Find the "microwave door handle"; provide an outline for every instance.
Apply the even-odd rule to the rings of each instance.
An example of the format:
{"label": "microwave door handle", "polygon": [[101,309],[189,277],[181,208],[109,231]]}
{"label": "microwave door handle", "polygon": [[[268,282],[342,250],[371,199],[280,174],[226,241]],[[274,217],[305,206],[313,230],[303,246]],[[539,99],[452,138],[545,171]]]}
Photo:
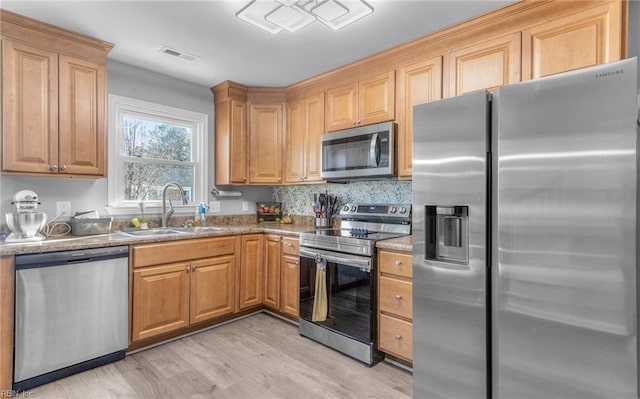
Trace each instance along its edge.
{"label": "microwave door handle", "polygon": [[377,167],[378,165],[378,159],[379,149],[378,151],[379,144],[378,137],[378,133],[376,133],[372,135],[370,143],[369,163],[368,166],[371,167]]}

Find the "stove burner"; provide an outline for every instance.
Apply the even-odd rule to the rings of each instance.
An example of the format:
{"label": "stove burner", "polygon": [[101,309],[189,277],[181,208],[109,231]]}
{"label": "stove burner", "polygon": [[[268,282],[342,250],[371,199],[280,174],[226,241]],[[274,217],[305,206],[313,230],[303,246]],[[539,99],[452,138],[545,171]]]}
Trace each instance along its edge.
{"label": "stove burner", "polygon": [[368,236],[370,234],[369,233],[368,229],[362,228],[351,228],[349,234],[353,237],[360,238],[364,238]]}

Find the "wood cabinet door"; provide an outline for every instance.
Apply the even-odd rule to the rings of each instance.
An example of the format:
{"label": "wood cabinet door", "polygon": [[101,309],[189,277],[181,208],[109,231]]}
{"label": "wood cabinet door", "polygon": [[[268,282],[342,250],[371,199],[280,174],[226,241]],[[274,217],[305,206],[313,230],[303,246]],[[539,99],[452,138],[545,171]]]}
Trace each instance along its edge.
{"label": "wood cabinet door", "polygon": [[327,131],[334,131],[353,127],[356,123],[358,116],[358,83],[356,82],[343,86],[332,88],[327,90],[326,115],[326,127]]}
{"label": "wood cabinet door", "polygon": [[263,243],[263,235],[259,234],[254,234],[250,235],[243,235],[241,242],[242,247],[240,273],[239,280],[239,309],[241,310],[245,308],[260,305],[263,299],[263,264],[264,260]]}
{"label": "wood cabinet door", "polygon": [[248,183],[247,162],[247,104],[240,100],[230,99],[230,134],[229,138],[230,142],[229,160],[230,174],[230,183]]}
{"label": "wood cabinet door", "polygon": [[520,81],[521,57],[521,32],[514,33],[473,44],[448,52],[448,89],[447,98],[482,89],[494,90],[500,86]]}
{"label": "wood cabinet door", "polygon": [[135,270],[133,271],[132,341],[148,338],[184,327],[189,326],[189,288],[190,264],[186,262],[172,264]]}
{"label": "wood cabinet door", "polygon": [[304,168],[305,172],[304,177],[304,182],[310,182],[321,181],[320,172],[321,174],[321,137],[324,133],[325,111],[325,101],[324,92],[307,98],[304,103],[305,112],[305,124],[304,128],[305,136],[304,143],[305,151]]}
{"label": "wood cabinet door", "polygon": [[53,173],[57,172],[58,156],[58,55],[54,53],[3,38],[2,46],[2,170],[14,172]]}
{"label": "wood cabinet door", "polygon": [[76,58],[60,55],[59,60],[59,157],[58,173],[99,176],[105,176],[105,164],[107,143],[105,130],[106,92],[105,66]]}
{"label": "wood cabinet door", "polygon": [[412,151],[413,133],[413,106],[442,98],[442,57],[440,56],[403,67],[398,70],[398,111],[396,120],[398,124],[397,141],[397,160],[399,177],[412,177],[412,163],[413,155]]}
{"label": "wood cabinet door", "polygon": [[285,171],[284,175],[286,183],[298,183],[304,181],[305,171],[305,154],[306,150],[305,145],[305,109],[303,100],[288,103],[287,110],[287,124],[285,144]]}
{"label": "wood cabinet door", "polygon": [[392,120],[395,118],[395,70],[390,71],[390,72],[368,78],[360,81],[358,87],[359,104],[357,125],[367,125]]}
{"label": "wood cabinet door", "polygon": [[244,184],[248,182],[247,163],[247,107],[246,102],[234,99],[229,99],[215,103],[215,183],[220,185],[229,184]]}
{"label": "wood cabinet door", "polygon": [[283,128],[283,108],[282,104],[266,104],[264,105],[250,104],[250,122],[249,131],[250,139],[249,168],[250,174],[248,183],[267,184],[279,184],[282,182],[283,148],[282,144]]}
{"label": "wood cabinet door", "polygon": [[522,79],[527,80],[613,61],[620,60],[622,55],[622,4],[618,2],[604,2],[596,7],[562,18],[550,21],[523,31],[523,48]]}
{"label": "wood cabinet door", "polygon": [[192,261],[191,268],[190,299],[190,323],[194,323],[233,313],[235,308],[235,255],[219,257]]}
{"label": "wood cabinet door", "polygon": [[283,255],[281,263],[281,304],[280,311],[297,319],[299,316],[299,304],[300,278],[299,257],[292,255]]}
{"label": "wood cabinet door", "polygon": [[280,271],[281,241],[280,236],[268,235],[265,238],[264,276],[264,296],[263,303],[264,305],[273,309],[278,310],[280,305]]}

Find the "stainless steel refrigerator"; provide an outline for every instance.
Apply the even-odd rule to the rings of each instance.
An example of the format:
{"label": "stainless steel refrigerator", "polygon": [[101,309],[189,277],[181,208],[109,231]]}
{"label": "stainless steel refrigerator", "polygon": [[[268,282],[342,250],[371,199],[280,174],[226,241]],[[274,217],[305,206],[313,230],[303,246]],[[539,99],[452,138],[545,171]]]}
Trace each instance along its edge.
{"label": "stainless steel refrigerator", "polygon": [[638,126],[637,87],[637,62],[635,58],[503,87],[493,94],[483,91],[414,106],[413,159],[414,398],[638,398],[637,293]]}

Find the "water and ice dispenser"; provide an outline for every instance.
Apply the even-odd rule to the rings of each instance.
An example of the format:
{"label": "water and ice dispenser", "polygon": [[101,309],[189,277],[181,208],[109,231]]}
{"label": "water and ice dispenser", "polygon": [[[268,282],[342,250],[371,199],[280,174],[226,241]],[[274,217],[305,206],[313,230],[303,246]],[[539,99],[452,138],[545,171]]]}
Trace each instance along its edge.
{"label": "water and ice dispenser", "polygon": [[460,264],[468,264],[469,258],[468,233],[469,226],[468,211],[468,206],[425,206],[425,259]]}

